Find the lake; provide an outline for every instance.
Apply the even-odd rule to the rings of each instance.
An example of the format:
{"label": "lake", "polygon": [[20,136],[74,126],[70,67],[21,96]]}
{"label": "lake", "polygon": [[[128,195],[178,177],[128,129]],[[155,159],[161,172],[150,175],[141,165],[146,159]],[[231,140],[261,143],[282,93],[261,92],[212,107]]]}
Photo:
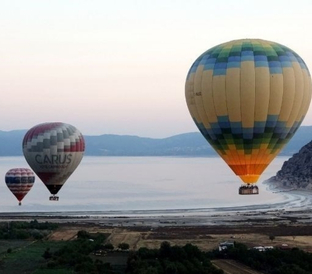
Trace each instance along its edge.
{"label": "lake", "polygon": [[266,170],[260,178],[258,185],[260,189],[260,195],[238,196],[238,189],[241,184],[240,180],[221,159],[214,157],[103,157],[95,157],[85,156],[80,165],[68,180],[58,194],[60,198],[59,202],[49,200],[50,193],[37,176],[33,187],[22,202],[22,206],[18,206],[18,202],[6,185],[4,179],[5,174],[9,169],[17,167],[29,167],[23,157],[0,157],[0,170],[3,182],[0,186],[0,212],[24,212],[89,211],[116,211],[135,210],[139,211],[152,210],[195,209],[203,209],[264,205],[279,203],[285,201],[285,196],[279,193],[273,193],[266,189],[267,185],[262,185],[263,181],[275,175],[287,158],[283,157],[277,157]]}

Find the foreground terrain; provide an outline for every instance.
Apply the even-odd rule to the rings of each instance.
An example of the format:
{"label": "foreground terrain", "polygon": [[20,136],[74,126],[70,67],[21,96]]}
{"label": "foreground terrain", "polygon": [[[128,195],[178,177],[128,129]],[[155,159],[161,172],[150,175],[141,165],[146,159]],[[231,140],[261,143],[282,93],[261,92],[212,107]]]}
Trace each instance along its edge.
{"label": "foreground terrain", "polygon": [[[103,245],[111,245],[116,252],[106,252],[93,255],[94,260],[112,264],[120,273],[124,273],[128,255],[119,248],[120,244],[127,244],[130,251],[136,251],[142,248],[159,249],[164,241],[168,242],[172,246],[183,246],[190,244],[197,246],[201,251],[209,251],[217,249],[222,242],[239,242],[250,248],[262,246],[269,246],[284,249],[298,248],[308,252],[312,252],[312,226],[310,220],[310,212],[297,213],[290,216],[287,212],[283,217],[275,217],[270,219],[267,215],[259,214],[254,215],[247,214],[237,217],[233,223],[233,216],[212,216],[209,220],[206,216],[208,224],[214,218],[220,220],[212,225],[206,224],[204,218],[180,217],[169,217],[145,218],[117,217],[102,219],[85,217],[75,218],[48,216],[19,216],[2,214],[0,223],[9,230],[15,222],[30,222],[37,226],[48,222],[52,228],[43,238],[22,240],[0,240],[0,273],[11,274],[19,273],[46,274],[61,274],[76,273],[66,269],[49,270],[42,268],[47,262],[43,257],[44,252],[52,253],[77,239],[79,232],[84,231],[92,235],[100,233],[106,236]],[[217,260],[212,263],[228,274],[261,274],[241,264],[228,260]],[[195,225],[195,220],[202,220]],[[223,224],[227,221],[231,224]]]}

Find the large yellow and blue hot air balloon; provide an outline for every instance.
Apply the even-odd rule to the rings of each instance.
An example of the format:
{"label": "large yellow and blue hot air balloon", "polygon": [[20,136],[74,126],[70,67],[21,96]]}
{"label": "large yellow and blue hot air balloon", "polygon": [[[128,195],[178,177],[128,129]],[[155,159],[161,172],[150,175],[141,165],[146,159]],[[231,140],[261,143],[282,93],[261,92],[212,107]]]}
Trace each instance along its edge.
{"label": "large yellow and blue hot air balloon", "polygon": [[299,55],[290,49],[278,43],[257,39],[242,39],[221,44],[208,50],[198,57],[189,70],[186,81],[185,90],[186,101],[191,115],[198,128],[205,138],[235,173],[248,185],[254,184],[265,169],[292,137],[302,122],[308,109],[311,98],[311,79],[309,71],[305,63]]}

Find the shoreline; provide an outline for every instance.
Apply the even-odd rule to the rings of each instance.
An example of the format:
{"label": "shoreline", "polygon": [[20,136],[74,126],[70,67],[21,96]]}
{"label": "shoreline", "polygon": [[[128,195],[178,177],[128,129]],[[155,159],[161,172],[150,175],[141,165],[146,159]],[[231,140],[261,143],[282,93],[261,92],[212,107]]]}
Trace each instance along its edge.
{"label": "shoreline", "polygon": [[238,225],[285,225],[298,224],[305,225],[312,224],[312,192],[293,190],[285,192],[285,201],[274,204],[260,204],[249,206],[240,206],[207,208],[181,209],[155,210],[129,210],[107,211],[87,211],[37,212],[4,212],[0,213],[0,222],[17,221],[30,221],[35,219],[41,222],[45,222],[91,224],[97,224],[102,226],[121,227],[146,226],[151,227],[174,226],[212,226],[225,225],[229,226]]}
{"label": "shoreline", "polygon": [[229,226],[238,225],[287,225],[300,224],[304,225],[311,224],[312,210],[312,191],[296,190],[281,187],[273,183],[271,179],[261,182],[267,191],[281,195],[275,203],[266,203],[249,205],[229,206],[225,206],[206,208],[163,209],[133,210],[117,210],[101,211],[95,210],[42,211],[16,212],[0,212],[0,222],[17,221],[31,221],[35,219],[41,222],[46,222],[88,224],[96,224],[101,226],[122,227],[146,226],[151,227],[174,226],[212,226],[225,225]]}

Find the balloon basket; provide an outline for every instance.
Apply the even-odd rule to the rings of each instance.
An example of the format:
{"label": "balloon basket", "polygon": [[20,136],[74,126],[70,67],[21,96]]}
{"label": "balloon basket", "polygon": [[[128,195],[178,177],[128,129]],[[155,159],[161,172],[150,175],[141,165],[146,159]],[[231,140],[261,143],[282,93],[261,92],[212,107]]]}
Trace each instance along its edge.
{"label": "balloon basket", "polygon": [[59,199],[59,197],[57,196],[50,196],[49,199],[51,201],[58,201]]}
{"label": "balloon basket", "polygon": [[21,204],[23,203],[19,202],[19,206],[23,205]]}
{"label": "balloon basket", "polygon": [[239,195],[255,195],[259,194],[259,190],[258,186],[253,185],[249,185],[245,186],[246,185],[239,187]]}

